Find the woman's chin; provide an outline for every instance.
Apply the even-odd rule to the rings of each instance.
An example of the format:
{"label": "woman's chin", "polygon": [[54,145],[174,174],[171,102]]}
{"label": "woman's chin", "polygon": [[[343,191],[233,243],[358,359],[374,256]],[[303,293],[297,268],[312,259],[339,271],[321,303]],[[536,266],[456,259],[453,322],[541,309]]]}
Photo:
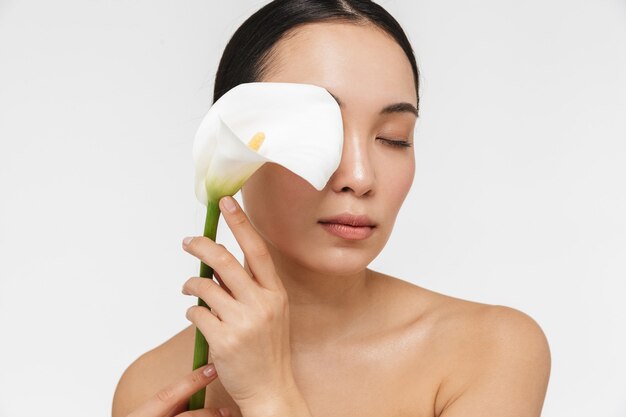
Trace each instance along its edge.
{"label": "woman's chin", "polygon": [[324,250],[317,248],[317,249],[306,253],[302,263],[306,268],[327,275],[347,276],[362,273],[376,256],[368,251],[351,248],[327,248]]}

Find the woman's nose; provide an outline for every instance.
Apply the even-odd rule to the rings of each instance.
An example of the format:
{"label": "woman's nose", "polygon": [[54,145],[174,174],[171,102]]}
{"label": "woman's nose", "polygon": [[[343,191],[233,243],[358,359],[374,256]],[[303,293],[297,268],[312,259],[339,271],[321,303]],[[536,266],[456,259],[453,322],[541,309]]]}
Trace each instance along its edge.
{"label": "woman's nose", "polygon": [[358,135],[354,134],[350,135],[345,134],[340,164],[329,180],[330,187],[337,192],[341,192],[352,191],[358,197],[374,192],[375,178],[374,170],[370,158],[367,142],[362,135]]}

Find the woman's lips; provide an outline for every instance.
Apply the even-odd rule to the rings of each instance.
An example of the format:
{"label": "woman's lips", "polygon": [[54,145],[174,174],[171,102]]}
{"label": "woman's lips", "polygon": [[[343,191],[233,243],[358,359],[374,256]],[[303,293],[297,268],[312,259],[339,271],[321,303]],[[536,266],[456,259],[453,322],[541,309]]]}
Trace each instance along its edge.
{"label": "woman's lips", "polygon": [[366,226],[359,226],[357,227],[343,224],[333,223],[320,223],[325,230],[332,234],[345,239],[352,240],[359,240],[367,238],[373,234],[374,227]]}
{"label": "woman's lips", "polygon": [[346,212],[318,220],[323,223],[332,223],[348,225],[353,226],[367,226],[374,227],[377,225],[365,214],[361,214],[359,215],[348,212]]}

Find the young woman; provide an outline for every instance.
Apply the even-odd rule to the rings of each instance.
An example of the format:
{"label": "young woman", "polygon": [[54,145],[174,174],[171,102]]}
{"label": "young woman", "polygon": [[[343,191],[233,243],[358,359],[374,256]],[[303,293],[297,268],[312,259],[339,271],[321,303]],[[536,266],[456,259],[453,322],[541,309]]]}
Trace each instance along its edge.
{"label": "young woman", "polygon": [[[324,87],[339,101],[344,125],[344,145],[340,165],[321,192],[278,164],[265,164],[242,186],[243,210],[231,214],[221,209],[245,255],[243,267],[222,247],[200,236],[183,248],[214,268],[224,285],[194,277],[185,282],[185,293],[203,298],[214,311],[197,306],[186,316],[193,324],[136,360],[124,373],[115,391],[113,417],[212,416],[221,408],[230,416],[280,417],[338,416],[385,417],[539,417],[550,373],[550,352],[544,333],[532,318],[512,308],[482,304],[446,296],[366,267],[382,251],[392,231],[396,216],[411,186],[415,168],[413,137],[419,103],[418,71],[411,47],[398,22],[376,3],[360,0],[281,0],[268,3],[240,26],[226,47],[215,80],[214,101],[237,84],[254,81],[308,83]],[[371,226],[369,236],[357,239],[335,234],[324,222],[344,212],[360,216]],[[195,326],[206,335],[217,374],[203,378],[201,369],[191,372]],[[185,413],[188,397],[207,385],[206,409]],[[209,329],[227,325],[229,340],[212,340]]]}

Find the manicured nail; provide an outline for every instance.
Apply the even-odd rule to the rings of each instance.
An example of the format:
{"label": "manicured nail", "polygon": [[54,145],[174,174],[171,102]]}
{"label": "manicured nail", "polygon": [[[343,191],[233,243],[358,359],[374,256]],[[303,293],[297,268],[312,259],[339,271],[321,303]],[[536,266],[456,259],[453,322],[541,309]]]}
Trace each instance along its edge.
{"label": "manicured nail", "polygon": [[233,198],[228,196],[226,196],[221,199],[222,203],[224,209],[231,213],[233,213],[237,210],[236,204]]}
{"label": "manicured nail", "polygon": [[220,408],[218,411],[222,417],[230,417],[230,413],[228,408]]}
{"label": "manicured nail", "polygon": [[210,364],[208,367],[203,370],[203,374],[208,377],[210,377],[214,375],[216,371],[214,364]]}
{"label": "manicured nail", "polygon": [[193,237],[185,237],[183,241],[184,246],[188,246],[191,241],[192,241]]}

